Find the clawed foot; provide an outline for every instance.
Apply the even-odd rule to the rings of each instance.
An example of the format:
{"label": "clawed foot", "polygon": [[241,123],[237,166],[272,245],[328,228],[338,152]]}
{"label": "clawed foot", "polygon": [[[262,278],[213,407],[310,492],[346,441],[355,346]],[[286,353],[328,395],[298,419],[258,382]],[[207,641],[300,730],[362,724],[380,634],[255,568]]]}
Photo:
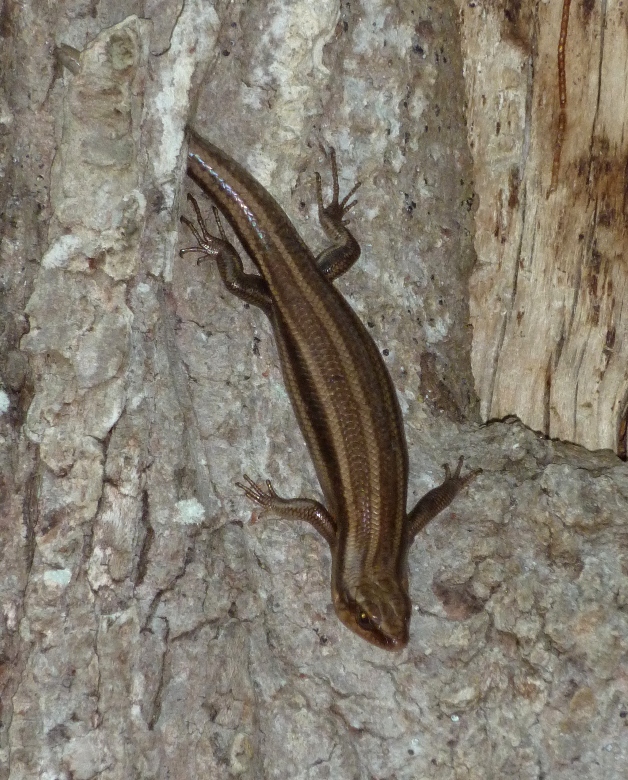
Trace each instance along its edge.
{"label": "clawed foot", "polygon": [[464,456],[460,456],[458,460],[457,466],[455,471],[452,476],[450,467],[448,463],[442,464],[445,471],[445,478],[442,485],[449,483],[457,492],[475,479],[475,477],[482,473],[482,469],[481,468],[471,471],[463,477],[460,476],[464,460]]}
{"label": "clawed foot", "polygon": [[244,474],[243,478],[245,482],[237,482],[236,484],[248,498],[261,506],[264,514],[273,514],[278,517],[290,520],[300,520],[310,523],[327,541],[332,547],[335,543],[336,529],[335,521],[324,506],[315,500],[303,498],[284,499],[276,493],[270,480],[266,480],[266,491],[253,481],[248,475]]}
{"label": "clawed foot", "polygon": [[461,477],[461,471],[464,459],[461,455],[455,471],[452,475],[449,464],[444,464],[445,478],[441,484],[424,495],[409,514],[407,526],[408,534],[408,542],[411,543],[417,533],[427,525],[435,516],[449,505],[458,493],[481,473],[483,469],[477,469]]}
{"label": "clawed foot", "polygon": [[221,251],[226,250],[231,248],[221,222],[218,210],[214,205],[212,207],[217,226],[221,237],[219,238],[211,234],[202,215],[197,200],[190,194],[187,195],[188,200],[193,206],[196,216],[198,227],[189,219],[185,216],[180,216],[180,221],[190,229],[194,236],[197,242],[196,246],[181,249],[179,253],[182,256],[187,253],[199,253],[198,264],[204,259],[217,257]]}
{"label": "clawed foot", "polygon": [[246,483],[236,482],[236,486],[243,490],[244,494],[250,499],[261,506],[266,509],[276,505],[279,502],[285,501],[275,491],[270,480],[266,480],[266,484],[267,492],[260,488],[246,473],[242,476]]}
{"label": "clawed foot", "polygon": [[[322,192],[322,181],[319,173],[315,172],[316,180],[317,200],[319,213],[327,217],[335,222],[339,222],[344,225],[348,224],[349,220],[344,218],[347,213],[356,205],[357,200],[348,202],[361,185],[361,182],[357,182],[343,200],[339,202],[339,185],[336,155],[334,147],[330,147],[329,154],[331,165],[333,194],[331,203],[327,206],[324,206]],[[327,156],[326,150],[322,147],[325,156]]]}

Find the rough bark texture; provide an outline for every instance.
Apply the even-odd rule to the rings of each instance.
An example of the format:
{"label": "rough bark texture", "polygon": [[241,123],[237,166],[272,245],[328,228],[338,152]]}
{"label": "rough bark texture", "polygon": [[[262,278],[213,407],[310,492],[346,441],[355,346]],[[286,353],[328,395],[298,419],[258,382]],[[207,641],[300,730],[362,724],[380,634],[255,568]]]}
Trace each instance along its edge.
{"label": "rough bark texture", "polygon": [[475,245],[479,259],[471,279],[471,320],[474,330],[472,364],[484,420],[513,414],[536,431],[592,449],[610,448],[625,457],[628,396],[628,152],[628,20],[624,4],[615,0],[572,2],[568,0],[460,4],[470,138],[478,203]]}
{"label": "rough bark texture", "polygon": [[[618,458],[544,440],[515,422],[479,427],[471,374],[467,287],[471,267],[472,185],[463,113],[464,71],[452,4],[296,2],[84,3],[4,4],[0,117],[2,223],[0,325],[0,780],[176,779],[379,780],[522,778],[624,778],[628,757],[628,468]],[[177,224],[184,203],[184,127],[188,120],[252,171],[282,203],[312,248],[324,246],[314,209],[314,170],[330,182],[318,144],[335,144],[345,192],[357,178],[364,182],[351,220],[364,256],[339,283],[385,353],[404,411],[411,466],[410,503],[441,479],[440,464],[463,454],[485,474],[417,539],[409,560],[414,610],[410,646],[400,655],[387,654],[354,637],[335,619],[329,593],[330,561],[324,543],[311,529],[269,519],[251,524],[252,508],[233,485],[243,472],[272,479],[283,494],[319,496],[314,473],[285,395],[268,323],[222,290],[216,269],[177,257],[190,238]],[[73,72],[56,66],[55,45],[84,50]],[[572,157],[566,140],[557,195]]]}

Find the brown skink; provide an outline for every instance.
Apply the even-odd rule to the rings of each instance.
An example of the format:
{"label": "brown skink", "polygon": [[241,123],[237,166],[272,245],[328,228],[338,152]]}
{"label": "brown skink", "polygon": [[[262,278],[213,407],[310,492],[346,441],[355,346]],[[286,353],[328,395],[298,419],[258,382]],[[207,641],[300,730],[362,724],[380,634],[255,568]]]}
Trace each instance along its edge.
{"label": "brown skink", "polygon": [[461,475],[462,457],[453,475],[447,466],[444,483],[427,493],[410,512],[406,512],[408,460],[403,423],[394,387],[379,351],[363,324],[333,285],[333,280],[350,268],[360,255],[360,247],[346,226],[346,214],[355,202],[348,202],[358,185],[340,202],[335,153],[331,150],[333,196],[330,205],[324,207],[320,175],[315,175],[320,224],[333,245],[315,258],[275,199],[233,159],[190,130],[187,173],[207,193],[230,224],[260,274],[245,274],[239,255],[227,239],[215,208],[220,237],[211,236],[191,195],[199,228],[183,217],[199,244],[183,251],[215,258],[224,285],[239,298],[264,310],[272,325],[286,387],[312,458],[326,503],[304,498],[282,499],[267,480],[265,490],[245,475],[245,484],[238,483],[247,496],[274,516],[309,521],[329,543],[332,556],[331,594],[338,618],[352,631],[381,648],[398,651],[408,643],[411,606],[408,590],[407,553],[415,536],[479,471]]}

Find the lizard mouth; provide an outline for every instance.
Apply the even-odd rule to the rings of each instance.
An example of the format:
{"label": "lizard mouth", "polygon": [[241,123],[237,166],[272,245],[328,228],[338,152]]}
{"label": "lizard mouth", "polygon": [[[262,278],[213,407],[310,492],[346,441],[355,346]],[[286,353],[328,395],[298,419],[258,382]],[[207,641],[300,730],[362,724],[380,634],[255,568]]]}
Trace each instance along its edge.
{"label": "lizard mouth", "polygon": [[336,604],[337,614],[343,624],[353,632],[371,644],[383,649],[393,652],[399,652],[405,648],[409,640],[409,625],[401,625],[388,631],[369,617],[363,610],[357,611],[351,609],[347,609],[345,605]]}
{"label": "lizard mouth", "polygon": [[407,632],[402,636],[394,636],[388,635],[380,630],[374,630],[367,633],[360,632],[360,635],[369,642],[383,649],[393,652],[398,652],[404,649],[408,642],[408,636]]}

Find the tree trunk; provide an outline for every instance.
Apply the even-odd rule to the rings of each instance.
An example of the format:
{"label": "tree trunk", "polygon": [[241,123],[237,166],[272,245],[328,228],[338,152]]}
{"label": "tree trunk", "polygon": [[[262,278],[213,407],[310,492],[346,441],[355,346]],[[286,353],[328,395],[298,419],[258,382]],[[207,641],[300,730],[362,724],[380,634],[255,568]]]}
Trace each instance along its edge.
{"label": "tree trunk", "polygon": [[[627,729],[628,469],[615,455],[548,441],[515,422],[480,425],[472,372],[467,282],[473,265],[472,164],[464,121],[463,63],[454,4],[251,0],[88,4],[71,1],[4,4],[0,117],[2,226],[0,355],[0,780],[130,780],[306,780],[549,778],[625,778]],[[329,197],[330,171],[319,146],[336,146],[343,195],[360,179],[359,202],[349,216],[363,256],[338,284],[381,348],[401,402],[411,463],[408,505],[442,480],[442,462],[484,468],[484,473],[418,537],[408,559],[413,612],[410,646],[397,656],[377,649],[347,631],[330,604],[330,551],[312,528],[258,515],[234,484],[243,474],[272,479],[280,494],[321,498],[314,472],[287,398],[268,321],[226,292],[213,265],[177,255],[193,239],[179,223],[188,187],[211,209],[184,174],[186,122],[238,159],[277,198],[315,253],[327,244],[317,222],[314,172],[320,171]],[[569,26],[565,133],[555,191],[549,195],[557,118],[555,72],[540,89],[536,37],[554,41],[547,54],[555,65],[561,11],[546,5],[541,35],[526,13],[494,30],[497,51],[487,35],[494,11],[464,8],[467,74],[472,73],[468,26],[477,16],[482,68],[497,59],[485,96],[506,89],[511,112],[478,136],[479,122],[490,111],[470,102],[470,130],[475,158],[491,155],[503,195],[479,202],[477,238],[481,259],[473,286],[476,342],[482,337],[481,317],[508,332],[516,249],[541,229],[521,204],[543,191],[543,209],[559,209],[571,181],[590,181],[599,205],[583,201],[560,229],[561,243],[601,253],[595,284],[601,332],[613,279],[617,325],[605,377],[620,355],[619,270],[601,239],[605,171],[575,177],[577,102]],[[511,269],[507,279],[489,275],[483,316],[476,297],[487,267],[483,226],[492,212],[490,235]],[[515,154],[508,122],[539,114],[549,129]],[[568,331],[547,391],[546,357],[539,390],[553,402],[572,334]],[[486,384],[503,385],[476,370],[487,417]],[[593,272],[583,268],[579,284],[591,299]],[[549,169],[521,164],[544,153]],[[531,352],[558,353],[550,338]],[[520,359],[513,374],[523,388],[526,375]],[[536,95],[544,96],[552,110],[538,111]],[[526,309],[521,326],[541,317]]]}
{"label": "tree trunk", "polygon": [[608,447],[625,458],[628,397],[628,202],[628,29],[623,5],[618,2],[563,2],[460,5],[468,107],[468,127],[478,201],[475,242],[478,262],[471,278],[471,320],[474,328],[472,366],[484,420],[515,415],[530,427],[550,437],[574,442],[594,450]]}

